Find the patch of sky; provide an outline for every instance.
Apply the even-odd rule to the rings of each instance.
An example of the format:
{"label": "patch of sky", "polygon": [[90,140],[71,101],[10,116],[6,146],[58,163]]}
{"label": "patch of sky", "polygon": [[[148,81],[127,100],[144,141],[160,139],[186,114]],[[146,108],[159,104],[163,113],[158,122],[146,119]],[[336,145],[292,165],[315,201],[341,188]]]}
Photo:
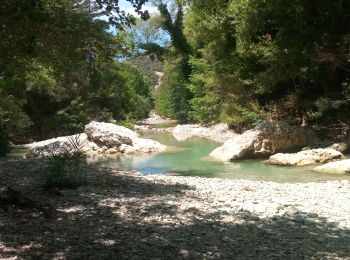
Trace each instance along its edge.
{"label": "patch of sky", "polygon": [[[134,16],[135,17],[139,17],[139,15],[134,11],[136,10],[132,7],[131,3],[125,0],[119,0],[119,5],[121,10]],[[170,38],[169,34],[165,31],[161,29],[160,28],[160,32],[161,36],[155,43],[161,46],[165,46],[169,44],[170,40]],[[142,9],[143,11],[148,10],[150,16],[154,15],[159,13],[158,12],[157,7],[156,7],[149,2],[146,2]],[[109,28],[107,31],[115,35],[117,35],[118,31],[118,29],[113,26],[109,26]],[[128,59],[130,57],[117,57],[115,58],[119,61],[124,61]],[[97,19],[108,21],[108,17],[106,16],[101,16],[96,18]],[[141,54],[143,51],[141,48],[139,51]],[[125,29],[128,30],[128,28]]]}
{"label": "patch of sky", "polygon": [[[131,3],[125,0],[120,0],[119,3],[119,5],[120,9],[136,17],[139,17],[137,13],[135,12],[135,8],[132,7]],[[154,14],[158,12],[156,7],[151,4],[150,2],[146,2],[142,9],[143,11],[148,10],[149,13],[152,17],[152,14]],[[115,35],[117,34],[117,30],[114,26],[110,26],[108,30],[108,32],[110,32],[114,34]],[[104,15],[104,16],[97,17],[97,19],[108,21],[108,17]]]}

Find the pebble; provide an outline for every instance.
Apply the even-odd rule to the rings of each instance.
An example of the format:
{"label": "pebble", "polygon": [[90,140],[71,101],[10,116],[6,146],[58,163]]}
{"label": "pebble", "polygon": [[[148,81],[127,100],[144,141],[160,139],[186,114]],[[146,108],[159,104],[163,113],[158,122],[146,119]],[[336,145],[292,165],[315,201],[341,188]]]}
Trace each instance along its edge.
{"label": "pebble", "polygon": [[[281,183],[245,180],[232,180],[197,178],[189,177],[152,175],[141,177],[134,173],[105,169],[99,169],[98,175],[95,168],[86,168],[84,172],[88,175],[90,185],[82,186],[78,192],[65,192],[60,196],[47,196],[32,188],[32,196],[44,196],[40,199],[58,209],[53,220],[45,222],[42,217],[25,220],[13,217],[0,211],[1,236],[0,243],[0,259],[14,257],[21,259],[23,255],[45,250],[45,259],[54,259],[59,248],[67,248],[68,252],[62,251],[61,259],[159,259],[319,259],[348,259],[350,255],[350,232],[350,190],[343,181],[304,183]],[[34,172],[19,170],[17,174],[7,170],[8,175],[0,175],[0,182],[17,183],[20,178],[33,176]],[[102,185],[93,186],[93,180],[102,180],[104,177],[110,183],[114,182],[118,184],[108,189]],[[23,245],[29,246],[24,252]],[[73,208],[81,210],[63,210]],[[339,189],[340,184],[345,188]],[[34,242],[40,246],[30,243]]]}

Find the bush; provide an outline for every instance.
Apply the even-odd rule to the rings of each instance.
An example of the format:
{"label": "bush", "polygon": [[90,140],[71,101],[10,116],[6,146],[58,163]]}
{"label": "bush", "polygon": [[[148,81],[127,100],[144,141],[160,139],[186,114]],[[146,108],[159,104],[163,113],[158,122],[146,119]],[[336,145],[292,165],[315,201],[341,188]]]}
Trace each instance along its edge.
{"label": "bush", "polygon": [[4,129],[0,126],[0,157],[5,156],[9,151],[10,153],[10,149],[9,142],[5,133]]}
{"label": "bush", "polygon": [[81,154],[75,153],[73,154],[69,154],[57,155],[51,158],[49,162],[49,174],[45,182],[45,189],[50,190],[57,188],[59,189],[68,188],[73,189],[78,187],[84,184],[86,182],[82,178],[78,176],[78,172],[83,160]]}
{"label": "bush", "polygon": [[49,190],[57,188],[59,189],[68,188],[72,189],[80,186],[85,183],[84,179],[78,175],[85,158],[85,156],[82,151],[83,143],[81,140],[79,134],[75,137],[71,137],[69,140],[70,144],[66,151],[62,154],[54,155],[49,158],[49,174],[45,182],[45,189]]}

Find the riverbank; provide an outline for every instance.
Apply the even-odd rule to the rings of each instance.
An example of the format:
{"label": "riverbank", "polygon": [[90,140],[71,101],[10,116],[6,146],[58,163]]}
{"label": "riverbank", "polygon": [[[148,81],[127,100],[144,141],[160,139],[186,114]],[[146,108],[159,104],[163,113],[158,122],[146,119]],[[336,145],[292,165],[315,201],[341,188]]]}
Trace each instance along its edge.
{"label": "riverbank", "polygon": [[16,257],[22,259],[108,259],[117,257],[119,259],[187,259],[262,259],[348,259],[350,255],[350,203],[350,181],[338,181],[315,183],[297,183],[293,184],[255,181],[157,175],[142,176],[136,172],[129,172],[84,166],[79,174],[86,178],[86,184],[74,190],[63,190],[54,194],[46,193],[41,187],[45,174],[41,160],[2,162],[0,168],[0,182],[21,191],[25,197],[50,205],[55,211],[49,219],[41,213],[28,210],[16,211],[10,213],[0,210],[1,226],[0,258]]}

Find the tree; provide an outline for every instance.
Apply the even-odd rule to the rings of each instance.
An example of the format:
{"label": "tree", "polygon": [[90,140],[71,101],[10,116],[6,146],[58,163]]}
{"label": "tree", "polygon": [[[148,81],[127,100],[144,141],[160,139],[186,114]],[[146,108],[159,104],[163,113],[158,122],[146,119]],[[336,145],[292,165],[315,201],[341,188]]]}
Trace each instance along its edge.
{"label": "tree", "polygon": [[[118,8],[118,1],[97,0],[93,1],[47,0],[13,0],[0,3],[0,113],[1,139],[5,137],[15,142],[24,142],[26,137],[33,137],[38,139],[80,131],[85,122],[102,113],[114,115],[124,119],[131,114],[138,118],[143,111],[134,112],[140,108],[127,105],[132,99],[136,102],[148,103],[148,93],[138,93],[141,84],[146,84],[142,77],[125,77],[118,75],[124,68],[116,63],[115,57],[127,51],[123,37],[115,37],[106,31],[110,24],[121,27],[135,20]],[[116,112],[114,105],[103,106],[93,100],[98,91],[108,93],[107,79],[115,84],[125,85],[127,95],[121,101],[121,105],[128,108]],[[102,82],[93,85],[93,75],[109,73],[107,67],[117,70],[111,77],[102,77]],[[147,12],[141,12],[141,6],[146,1],[129,0],[143,18],[147,18]],[[109,22],[101,21],[95,17],[104,14],[110,17]],[[32,132],[28,132],[30,124]]]}
{"label": "tree", "polygon": [[[209,111],[202,111],[199,106],[212,106],[213,98],[216,97],[215,105],[218,109],[211,110],[213,117],[221,110],[219,119],[231,122],[247,121],[251,122],[261,118],[277,118],[292,119],[298,116],[312,115],[318,100],[325,96],[331,101],[344,100],[343,94],[348,83],[349,73],[349,28],[340,25],[349,23],[349,2],[327,0],[306,2],[296,1],[285,4],[278,1],[202,1],[192,0],[185,21],[185,33],[195,53],[192,59],[191,88],[195,97],[192,103],[195,115]],[[346,102],[341,102],[343,110]],[[203,114],[200,118],[209,118]]]}
{"label": "tree", "polygon": [[164,58],[165,62],[163,81],[162,85],[156,94],[156,108],[159,113],[182,121],[189,121],[189,102],[192,97],[191,93],[187,87],[187,84],[191,69],[188,62],[192,51],[184,34],[183,21],[184,14],[183,9],[184,3],[177,1],[169,1],[155,0],[154,3],[161,15],[161,27],[170,34],[172,48],[168,48]]}

